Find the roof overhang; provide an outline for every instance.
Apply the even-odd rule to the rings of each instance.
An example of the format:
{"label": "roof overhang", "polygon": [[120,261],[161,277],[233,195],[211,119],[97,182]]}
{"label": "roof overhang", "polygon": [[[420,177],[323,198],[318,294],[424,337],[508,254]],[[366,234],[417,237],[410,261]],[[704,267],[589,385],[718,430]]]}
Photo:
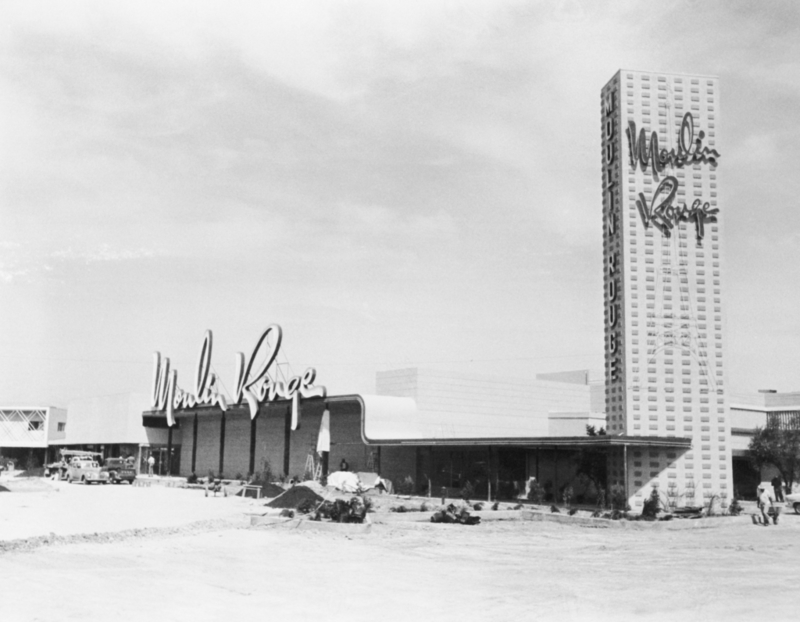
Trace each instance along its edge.
{"label": "roof overhang", "polygon": [[[499,436],[461,437],[456,434],[431,436],[423,435],[415,424],[425,413],[418,410],[413,398],[351,394],[306,400],[300,402],[301,411],[309,413],[329,409],[333,418],[340,414],[360,415],[362,441],[369,446],[437,446],[479,447],[498,446],[528,448],[570,448],[649,447],[681,449],[690,450],[692,443],[690,438],[677,437],[612,435],[565,437]],[[222,411],[216,406],[175,411],[176,420],[184,417],[221,415]],[[291,402],[286,400],[260,404],[259,412],[266,412],[270,410],[285,411],[290,408]],[[165,414],[157,411],[144,411],[143,422],[153,423],[166,421]],[[249,414],[245,405],[234,405],[225,410],[227,414]]]}

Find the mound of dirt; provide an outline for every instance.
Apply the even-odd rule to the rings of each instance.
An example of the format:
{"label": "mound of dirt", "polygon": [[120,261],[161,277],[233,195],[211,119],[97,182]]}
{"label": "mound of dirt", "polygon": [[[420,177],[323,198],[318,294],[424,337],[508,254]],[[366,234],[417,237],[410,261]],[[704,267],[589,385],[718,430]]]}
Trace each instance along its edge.
{"label": "mound of dirt", "polygon": [[261,497],[272,498],[277,497],[285,492],[285,489],[278,485],[273,483],[268,483],[266,484],[261,484]]}
{"label": "mound of dirt", "polygon": [[296,509],[305,504],[318,504],[322,502],[323,498],[305,485],[296,485],[266,504],[267,507]]}

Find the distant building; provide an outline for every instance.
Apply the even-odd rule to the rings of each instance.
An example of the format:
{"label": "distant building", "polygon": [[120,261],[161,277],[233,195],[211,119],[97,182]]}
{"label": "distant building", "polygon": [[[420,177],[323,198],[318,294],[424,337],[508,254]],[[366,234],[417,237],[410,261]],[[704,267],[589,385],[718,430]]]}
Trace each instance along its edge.
{"label": "distant building", "polygon": [[131,456],[136,458],[139,472],[147,472],[147,459],[152,455],[156,459],[155,472],[166,474],[168,470],[167,456],[172,455],[172,473],[178,473],[180,468],[180,429],[170,431],[165,427],[144,427],[141,413],[149,406],[149,395],[135,393],[120,393],[71,400],[66,410],[67,420],[66,433],[50,441],[49,460],[56,460],[59,448],[80,449],[99,452],[105,457]]}
{"label": "distant building", "polygon": [[743,498],[754,498],[756,488],[760,482],[770,480],[779,473],[774,467],[770,466],[757,470],[753,467],[748,456],[748,446],[756,429],[765,427],[769,424],[789,424],[798,425],[800,421],[800,392],[778,392],[774,390],[763,390],[756,393],[730,393],[730,404],[734,484],[738,495]]}
{"label": "distant building", "polygon": [[15,459],[18,468],[25,468],[30,459],[39,467],[43,463],[48,445],[64,438],[66,433],[67,410],[50,406],[20,406],[18,407],[0,407],[0,457]]}

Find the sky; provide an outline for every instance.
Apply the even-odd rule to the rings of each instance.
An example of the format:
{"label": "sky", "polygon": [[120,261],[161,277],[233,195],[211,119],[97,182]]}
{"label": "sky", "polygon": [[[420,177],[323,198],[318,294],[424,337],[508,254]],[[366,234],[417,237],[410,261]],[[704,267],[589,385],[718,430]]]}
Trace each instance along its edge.
{"label": "sky", "polygon": [[295,375],[312,365],[330,394],[372,393],[377,371],[417,366],[521,379],[559,370],[604,368],[600,89],[621,68],[720,76],[721,110],[718,137],[727,374],[730,391],[800,390],[800,266],[794,252],[800,241],[800,122],[800,6],[792,2],[671,1],[653,2],[204,2],[0,2],[0,404],[66,406],[72,398],[150,390],[155,350],[170,358],[182,387],[190,388],[205,330],[214,331],[212,366],[230,392],[236,352],[249,353],[268,324],[283,327],[282,359]]}

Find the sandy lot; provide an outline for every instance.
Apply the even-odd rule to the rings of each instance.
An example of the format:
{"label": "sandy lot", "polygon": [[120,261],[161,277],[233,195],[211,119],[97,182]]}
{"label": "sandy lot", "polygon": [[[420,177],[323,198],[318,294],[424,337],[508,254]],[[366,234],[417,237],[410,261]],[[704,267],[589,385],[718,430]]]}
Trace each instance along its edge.
{"label": "sandy lot", "polygon": [[204,498],[201,492],[172,489],[59,485],[56,491],[0,494],[0,540],[38,535],[146,527],[165,530],[201,520],[211,522],[178,534],[161,531],[147,537],[132,536],[105,543],[60,544],[0,554],[0,621],[63,620],[263,620],[463,620],[488,619],[562,620],[790,620],[797,612],[796,580],[800,573],[800,516],[786,514],[778,527],[756,527],[742,520],[715,523],[715,527],[689,530],[652,529],[642,530],[595,529],[549,523],[489,522],[475,527],[405,523],[375,524],[369,534],[295,529],[286,524],[247,528],[243,514],[254,509],[251,500]]}

